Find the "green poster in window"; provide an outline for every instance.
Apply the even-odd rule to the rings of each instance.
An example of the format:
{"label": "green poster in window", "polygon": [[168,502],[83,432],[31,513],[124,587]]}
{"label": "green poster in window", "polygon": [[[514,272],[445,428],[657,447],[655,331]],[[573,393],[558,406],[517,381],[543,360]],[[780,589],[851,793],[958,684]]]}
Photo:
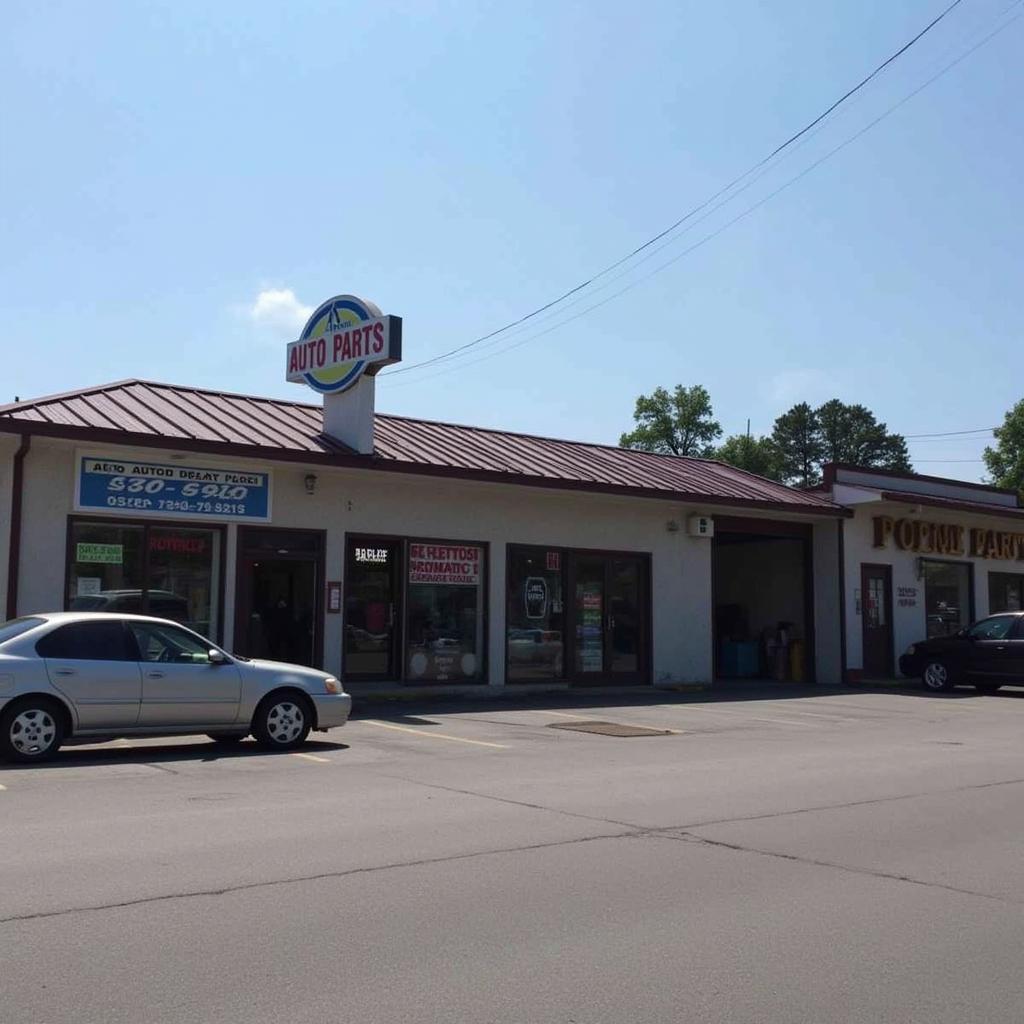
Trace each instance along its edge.
{"label": "green poster in window", "polygon": [[85,543],[77,543],[76,548],[76,561],[80,563],[107,564],[115,564],[119,565],[123,563],[123,545],[119,544]]}

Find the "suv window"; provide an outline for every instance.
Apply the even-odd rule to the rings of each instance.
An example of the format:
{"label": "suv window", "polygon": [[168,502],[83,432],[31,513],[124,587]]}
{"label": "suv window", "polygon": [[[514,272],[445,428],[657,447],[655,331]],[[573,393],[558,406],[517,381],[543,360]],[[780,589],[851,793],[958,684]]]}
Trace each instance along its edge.
{"label": "suv window", "polygon": [[969,629],[967,635],[973,639],[982,640],[1001,640],[1006,638],[1016,621],[1016,616],[1000,615],[981,620]]}
{"label": "suv window", "polygon": [[211,645],[187,631],[178,627],[169,625],[143,622],[130,622],[129,627],[136,641],[142,662],[168,662],[200,664],[209,664],[209,652]]}
{"label": "suv window", "polygon": [[77,660],[103,660],[132,661],[136,660],[121,622],[109,620],[95,622],[75,622],[59,627],[38,641],[36,651],[42,658]]}

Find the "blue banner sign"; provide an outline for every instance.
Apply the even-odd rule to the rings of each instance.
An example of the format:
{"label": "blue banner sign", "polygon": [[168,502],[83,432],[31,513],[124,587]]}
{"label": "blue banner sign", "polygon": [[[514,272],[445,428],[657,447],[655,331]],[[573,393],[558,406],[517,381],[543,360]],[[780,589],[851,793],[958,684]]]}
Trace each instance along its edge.
{"label": "blue banner sign", "polygon": [[233,520],[269,522],[271,517],[271,474],[267,472],[148,462],[120,458],[82,456],[79,460],[75,504],[77,510],[175,518]]}

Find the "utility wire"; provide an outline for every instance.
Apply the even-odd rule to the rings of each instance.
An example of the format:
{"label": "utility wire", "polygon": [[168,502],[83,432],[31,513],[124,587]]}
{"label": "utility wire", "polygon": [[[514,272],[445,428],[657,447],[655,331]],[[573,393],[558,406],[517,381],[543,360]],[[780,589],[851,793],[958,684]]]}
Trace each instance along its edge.
{"label": "utility wire", "polygon": [[386,371],[380,376],[393,376],[439,362],[497,336],[531,319],[584,289],[674,231],[693,216],[730,191],[745,178],[757,171],[810,131],[907,51],[958,6],[963,0],[954,0],[946,8],[914,36],[820,114],[764,157],[715,193],[690,210],[672,224],[627,254],[584,281],[539,307],[495,330],[445,352],[416,363]]}
{"label": "utility wire", "polygon": [[991,427],[993,428],[979,428],[968,430],[950,431],[903,435],[906,440],[914,439],[931,438],[940,439],[953,436],[960,436],[973,434],[990,433],[999,428]]}
{"label": "utility wire", "polygon": [[[765,196],[705,236],[623,288],[552,325],[544,330],[527,336],[519,341],[452,367],[446,367],[415,381],[401,381],[391,387],[407,387],[471,367],[487,359],[510,352],[557,330],[634,289],[686,256],[715,239],[724,231],[750,215],[823,164],[898,110],[907,102],[950,71],[1021,17],[1019,12],[952,60],[933,76],[914,89],[873,120]],[[406,369],[411,370],[426,364],[417,364]],[[1023,1],[1016,0],[1015,7]],[[386,377],[382,373],[378,379]]]}
{"label": "utility wire", "polygon": [[[716,229],[656,267],[650,272],[601,300],[537,333],[531,334],[521,340],[468,362],[460,362],[457,366],[447,367],[415,381],[403,382],[391,386],[398,387],[418,384],[514,350],[563,326],[610,302],[648,280],[685,256],[696,250],[751,214],[861,137],[1020,18],[1020,13],[998,26],[904,97],[858,131],[768,194]],[[379,375],[378,379],[385,379],[397,373],[419,368],[452,356],[486,339],[482,338],[429,360]],[[1017,0],[1012,6],[1018,6],[1023,0]]]}

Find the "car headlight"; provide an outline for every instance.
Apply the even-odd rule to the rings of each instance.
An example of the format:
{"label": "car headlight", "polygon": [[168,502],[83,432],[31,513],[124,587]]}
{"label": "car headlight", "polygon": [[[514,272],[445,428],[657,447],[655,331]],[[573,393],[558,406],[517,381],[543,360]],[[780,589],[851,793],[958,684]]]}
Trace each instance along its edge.
{"label": "car headlight", "polygon": [[331,694],[341,694],[343,691],[341,684],[335,677],[327,677],[324,682],[326,691]]}
{"label": "car headlight", "polygon": [[915,645],[911,644],[905,652],[907,656],[911,656],[915,654],[916,650]]}

